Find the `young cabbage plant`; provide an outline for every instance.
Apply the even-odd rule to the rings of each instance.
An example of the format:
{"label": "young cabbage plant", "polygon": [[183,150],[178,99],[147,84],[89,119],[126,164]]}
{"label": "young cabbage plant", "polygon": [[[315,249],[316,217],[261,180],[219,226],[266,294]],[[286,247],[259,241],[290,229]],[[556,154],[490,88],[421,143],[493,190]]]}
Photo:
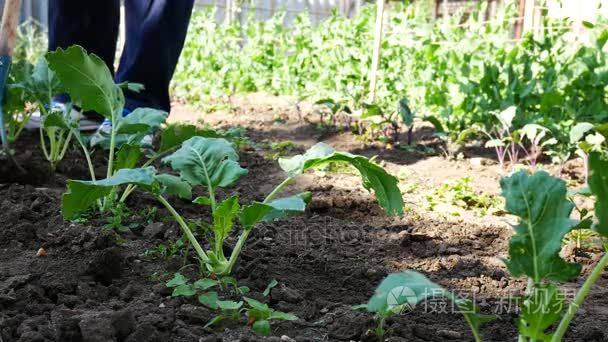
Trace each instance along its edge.
{"label": "young cabbage plant", "polygon": [[[252,230],[258,223],[286,217],[303,212],[311,198],[311,194],[306,192],[291,196],[278,198],[280,193],[301,174],[318,166],[332,162],[344,162],[350,164],[360,171],[364,188],[374,191],[379,204],[388,215],[403,215],[403,202],[396,178],[365,157],[335,151],[328,145],[321,143],[314,146],[304,154],[287,159],[280,159],[279,164],[287,174],[286,179],[281,183],[261,202],[254,202],[248,205],[241,205],[236,194],[220,200],[217,195],[219,189],[231,186],[248,173],[238,164],[238,154],[227,140],[220,138],[193,137],[183,143],[178,150],[162,160],[179,173],[179,177],[157,173],[153,167],[119,170],[111,177],[98,181],[68,181],[68,190],[62,197],[62,211],[65,218],[69,219],[89,208],[99,199],[112,193],[119,186],[135,185],[149,192],[168,209],[193,247],[201,264],[203,273],[219,276],[229,276]],[[211,207],[212,219],[209,224],[213,237],[208,250],[204,249],[193,234],[185,220],[168,202],[165,195],[171,194],[186,198],[191,197],[191,187],[201,186],[207,189],[207,195],[196,198],[193,203]],[[224,243],[234,229],[237,220],[241,223],[242,231],[230,255],[224,253]]]}
{"label": "young cabbage plant", "polygon": [[588,157],[591,152],[601,152],[602,150],[606,150],[606,137],[593,128],[597,128],[593,124],[586,122],[581,122],[572,127],[569,134],[570,140],[570,144],[575,145],[576,149],[575,153],[583,160],[585,173],[585,183],[587,183],[589,157]]}
{"label": "young cabbage plant", "polygon": [[[552,132],[548,129],[538,124],[527,124],[519,130],[521,138],[520,146],[527,156],[526,160],[529,166],[532,170],[536,170],[537,159],[542,156],[546,147],[554,145],[558,143],[557,139],[553,138],[548,138],[548,134]],[[523,143],[526,139],[528,142],[528,147]]]}
{"label": "young cabbage plant", "polygon": [[[486,148],[494,148],[501,168],[504,168],[507,155],[512,165],[517,163],[519,159],[519,142],[520,138],[517,131],[512,131],[512,122],[515,117],[517,108],[515,106],[511,106],[495,115],[500,123],[488,132],[484,129],[478,129],[489,138],[485,145]],[[470,133],[467,129],[462,133],[466,134]]]}
{"label": "young cabbage plant", "polygon": [[[166,120],[167,113],[162,111],[150,108],[138,108],[123,118],[123,113],[125,102],[123,87],[134,91],[141,90],[141,85],[125,83],[116,84],[109,69],[99,57],[93,54],[88,54],[82,47],[75,45],[64,50],[60,48],[55,51],[47,53],[46,58],[49,67],[61,83],[75,105],[79,106],[84,111],[93,111],[112,121],[111,129],[108,137],[98,139],[97,144],[108,149],[108,161],[105,179],[109,179],[122,169],[129,169],[135,166],[139,158],[142,139],[155,130]],[[96,180],[90,156],[91,150],[79,133],[76,125],[67,121],[66,115],[53,121],[56,127],[68,128],[82,148],[88,163],[92,181]],[[98,200],[100,209],[104,211],[110,204],[116,200],[116,188]]]}
{"label": "young cabbage plant", "polygon": [[474,339],[481,342],[481,336],[479,330],[480,326],[484,323],[494,320],[496,317],[480,314],[478,308],[469,300],[461,298],[428,279],[423,275],[414,271],[406,271],[402,272],[389,274],[379,285],[376,289],[374,294],[369,300],[367,304],[358,305],[353,308],[367,311],[374,314],[376,319],[377,325],[373,332],[382,342],[386,332],[384,325],[387,318],[395,315],[414,310],[417,305],[426,301],[435,300],[449,300],[454,304],[455,312],[463,314],[465,319],[472,331]]}
{"label": "young cabbage plant", "polygon": [[29,74],[24,77],[21,81],[11,85],[12,89],[19,89],[22,93],[26,94],[26,98],[33,103],[40,114],[40,118],[41,126],[39,130],[42,151],[53,169],[63,158],[70,144],[72,137],[72,131],[66,126],[71,126],[76,125],[73,118],[69,117],[71,110],[71,104],[66,105],[62,110],[57,110],[52,107],[52,103],[53,97],[59,94],[63,91],[62,85],[60,81],[49,67],[45,58],[40,58]]}
{"label": "young cabbage plant", "polygon": [[[539,340],[556,342],[561,341],[574,315],[585,299],[593,285],[597,281],[608,264],[608,253],[603,256],[579,290],[572,303],[567,305],[557,283],[574,279],[580,274],[581,265],[568,262],[560,257],[561,245],[564,236],[573,230],[585,227],[585,223],[570,218],[574,205],[568,200],[565,182],[542,171],[529,176],[524,170],[500,181],[506,204],[506,210],[520,219],[520,223],[514,226],[516,232],[509,244],[509,259],[505,261],[508,269],[513,276],[524,276],[528,278],[528,290],[522,305],[517,325],[521,341],[534,341]],[[590,155],[589,190],[596,197],[595,208],[596,222],[592,228],[603,237],[608,237],[608,177],[605,170],[608,166],[608,161],[605,155],[595,152]],[[554,333],[547,330],[558,321],[560,323]]]}

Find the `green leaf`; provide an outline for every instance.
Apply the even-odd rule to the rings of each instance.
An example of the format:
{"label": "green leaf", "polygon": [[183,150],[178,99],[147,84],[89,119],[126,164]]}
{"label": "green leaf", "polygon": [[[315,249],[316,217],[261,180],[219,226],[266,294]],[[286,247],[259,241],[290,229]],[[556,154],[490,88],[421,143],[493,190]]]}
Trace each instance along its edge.
{"label": "green leaf", "polygon": [[168,115],[167,112],[151,108],[137,108],[126,116],[119,119],[117,127],[117,133],[120,134],[128,134],[126,135],[141,133],[149,133],[157,129],[165,122]]}
{"label": "green leaf", "polygon": [[68,190],[62,196],[62,212],[64,219],[71,219],[77,214],[86,210],[95,204],[97,200],[109,194],[114,186],[129,184],[134,184],[146,188],[150,188],[154,182],[155,169],[151,167],[146,168],[128,169],[123,169],[118,171],[111,177],[96,182],[90,181],[68,180],[67,184]]}
{"label": "green leaf", "polygon": [[229,300],[225,301],[218,300],[217,303],[218,307],[222,310],[237,310],[241,308],[243,304],[243,302],[242,301],[238,302],[232,301]]}
{"label": "green leaf", "polygon": [[312,147],[302,155],[297,155],[288,159],[279,159],[279,163],[282,169],[292,177],[299,175],[315,167],[332,162],[345,162],[353,166],[360,172],[364,187],[369,190],[373,189],[377,200],[379,204],[389,216],[403,215],[403,209],[404,205],[401,193],[397,185],[399,181],[395,177],[387,173],[383,168],[372,162],[366,157],[355,155],[345,152],[335,152],[332,147],[323,143],[318,143]]}
{"label": "green leaf", "polygon": [[251,308],[262,311],[266,311],[270,312],[270,309],[267,304],[262,303],[252,298],[247,297],[243,297],[243,298],[248,304]]}
{"label": "green leaf", "polygon": [[66,130],[70,130],[72,127],[72,123],[66,117],[63,112],[59,111],[52,111],[44,118],[43,127],[47,129],[50,128],[57,128]]}
{"label": "green leaf", "polygon": [[561,243],[565,235],[575,227],[577,222],[569,218],[574,206],[567,198],[567,189],[564,181],[554,177],[543,171],[538,172],[530,176],[524,170],[501,180],[502,195],[506,201],[506,211],[520,218],[520,222],[514,227],[516,233],[509,242],[509,253],[510,259],[504,261],[513,276],[517,277],[525,275],[533,279],[537,284],[546,278],[553,280],[564,281],[570,280],[579,274],[581,269],[580,265],[567,262],[560,257]]}
{"label": "green leaf", "polygon": [[200,303],[212,309],[217,309],[219,308],[218,301],[219,300],[218,295],[216,292],[208,292],[200,295],[199,294],[198,300]]}
{"label": "green leaf", "polygon": [[596,25],[591,22],[584,20],[583,19],[582,24],[585,28],[592,29],[595,27],[595,26]]}
{"label": "green leaf", "polygon": [[214,287],[218,285],[220,283],[216,280],[215,280],[207,278],[202,278],[198,280],[193,284],[195,288],[202,290],[206,290],[212,287]]}
{"label": "green leaf", "polygon": [[49,67],[47,60],[44,58],[40,58],[34,67],[30,78],[25,81],[23,85],[31,94],[35,98],[42,104],[49,105],[52,99],[52,97],[58,94],[62,91],[62,85],[59,79]]}
{"label": "green leaf", "polygon": [[120,146],[120,147],[116,155],[114,170],[127,169],[135,168],[142,155],[140,147],[135,145],[129,144],[124,144]]}
{"label": "green leaf", "polygon": [[211,199],[207,196],[199,196],[193,200],[193,203],[196,204],[201,205],[205,205],[210,206],[211,204]]}
{"label": "green leaf", "polygon": [[226,317],[222,315],[218,315],[211,319],[204,327],[205,328],[207,328],[220,322],[224,320]]}
{"label": "green leaf", "polygon": [[596,196],[595,207],[595,214],[597,218],[597,222],[592,228],[604,237],[608,237],[608,171],[608,160],[606,156],[598,152],[592,152],[589,157],[589,173],[588,182],[591,192]]}
{"label": "green leaf", "polygon": [[570,131],[569,135],[570,141],[573,144],[581,140],[585,134],[589,131],[593,129],[594,125],[586,122],[580,122],[582,123],[577,123]]}
{"label": "green leaf", "polygon": [[549,284],[533,288],[533,292],[529,297],[524,300],[521,306],[520,315],[517,323],[519,334],[534,341],[549,341],[553,334],[545,335],[545,331],[560,319],[566,307],[564,297],[560,292],[558,287],[552,284]]}
{"label": "green leaf", "polygon": [[185,141],[195,136],[199,136],[209,138],[219,138],[220,136],[216,131],[208,129],[200,129],[194,125],[174,124],[170,124],[162,130],[161,135],[159,152],[163,152],[181,144]]}
{"label": "green leaf", "polygon": [[115,84],[112,75],[110,71],[101,58],[93,54],[88,54],[81,46],[75,45],[64,50],[60,48],[55,51],[45,54],[50,67],[61,81],[73,101],[78,104],[85,111],[94,111],[111,120],[113,113],[120,113],[124,105],[124,96],[120,87]]}
{"label": "green leaf", "polygon": [[373,104],[363,104],[364,110],[361,116],[364,119],[377,116],[383,116],[383,114],[382,110],[379,105]]}
{"label": "green leaf", "polygon": [[270,221],[304,213],[306,207],[310,202],[312,198],[312,194],[309,192],[305,192],[292,196],[284,198],[275,199],[268,203],[272,210],[267,213],[263,218],[264,221]]}
{"label": "green leaf", "polygon": [[252,327],[253,330],[257,333],[264,336],[268,336],[270,334],[271,330],[270,323],[266,320],[258,320],[260,321],[255,321]]}
{"label": "green leaf", "polygon": [[398,105],[398,112],[400,115],[405,125],[409,127],[413,124],[414,117],[414,113],[411,110],[409,106],[408,102],[406,98],[403,98],[399,100]]}
{"label": "green leaf", "polygon": [[240,222],[244,229],[248,230],[251,229],[259,222],[264,218],[266,214],[273,210],[273,206],[259,202],[255,202],[252,204],[244,207],[241,212],[239,216]]}
{"label": "green leaf", "polygon": [[434,127],[437,133],[444,133],[446,132],[445,129],[440,121],[437,117],[433,116],[427,116],[423,118],[423,120],[431,123]]}
{"label": "green leaf", "polygon": [[224,241],[229,234],[233,228],[234,224],[234,220],[240,208],[238,199],[238,195],[233,195],[223,201],[218,205],[213,213],[213,227],[216,241]]}
{"label": "green leaf", "polygon": [[178,296],[189,297],[194,296],[196,292],[192,286],[193,285],[187,284],[183,284],[175,287],[173,292],[172,295],[174,297],[180,297]]}
{"label": "green leaf", "polygon": [[179,172],[181,177],[193,185],[204,185],[212,188],[229,186],[235,183],[239,179],[247,174],[247,170],[240,167],[238,163],[238,154],[227,140],[214,138],[193,137],[183,143],[180,149],[179,149],[171,155],[163,159],[163,161],[170,164],[173,169]]}
{"label": "green leaf", "polygon": [[277,286],[278,285],[278,281],[276,279],[272,279],[270,283],[268,284],[263,293],[263,296],[268,296],[273,288]]}
{"label": "green leaf", "polygon": [[189,280],[184,276],[180,273],[175,273],[173,278],[169,281],[166,284],[166,286],[171,288],[186,284],[187,284]]}
{"label": "green leaf", "polygon": [[464,145],[468,140],[470,136],[476,134],[479,130],[475,127],[470,127],[460,132],[455,142],[460,145]]}
{"label": "green leaf", "polygon": [[161,193],[164,193],[177,196],[183,199],[191,200],[192,196],[192,188],[189,183],[186,182],[177,176],[165,174],[160,174],[155,176],[155,180],[159,183]]}
{"label": "green leaf", "polygon": [[299,318],[298,317],[291,313],[287,313],[274,310],[268,318],[268,320],[272,320],[291,321],[296,320]]}
{"label": "green leaf", "polygon": [[375,312],[384,316],[388,316],[398,313],[405,308],[411,310],[418,304],[428,299],[439,298],[444,298],[453,302],[458,308],[460,313],[464,315],[475,335],[479,335],[479,329],[482,324],[494,319],[494,317],[479,314],[477,308],[471,301],[460,298],[428,279],[423,275],[414,271],[405,271],[403,272],[389,274],[380,284],[376,289],[374,294],[368,302],[367,306],[368,312]]}

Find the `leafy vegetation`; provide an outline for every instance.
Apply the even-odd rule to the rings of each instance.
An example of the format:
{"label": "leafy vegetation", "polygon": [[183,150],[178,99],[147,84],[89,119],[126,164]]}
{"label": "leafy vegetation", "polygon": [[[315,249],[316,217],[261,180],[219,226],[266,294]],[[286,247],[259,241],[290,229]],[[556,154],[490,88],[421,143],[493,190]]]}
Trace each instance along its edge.
{"label": "leafy vegetation", "polygon": [[[581,273],[582,265],[564,260],[560,253],[564,237],[574,230],[592,225],[593,230],[602,237],[608,237],[608,218],[606,208],[608,204],[608,177],[604,171],[608,166],[608,158],[604,153],[594,152],[590,154],[589,193],[595,197],[595,220],[590,219],[586,212],[581,212],[581,222],[570,217],[575,206],[568,195],[565,182],[542,171],[530,175],[523,170],[501,180],[502,194],[506,201],[505,207],[507,212],[519,218],[519,223],[513,226],[515,233],[509,243],[509,258],[503,260],[512,276],[528,278],[528,287],[519,308],[519,316],[516,322],[520,341],[561,341],[567,331],[572,319],[608,264],[608,252],[597,263],[570,304],[566,303],[564,294],[560,290],[559,283],[573,280]],[[376,332],[380,337],[384,332],[382,326],[385,318],[401,311],[404,305],[413,305],[429,298],[429,293],[436,293],[438,286],[419,273],[407,271],[389,275],[378,287],[375,294],[364,308],[375,313],[379,324]],[[487,321],[487,317],[480,316],[473,310],[473,315],[465,317],[471,328],[476,341],[482,341],[478,328],[481,323]],[[443,295],[455,302],[462,311],[461,303],[466,303],[469,308],[471,304],[452,295],[440,288]]]}

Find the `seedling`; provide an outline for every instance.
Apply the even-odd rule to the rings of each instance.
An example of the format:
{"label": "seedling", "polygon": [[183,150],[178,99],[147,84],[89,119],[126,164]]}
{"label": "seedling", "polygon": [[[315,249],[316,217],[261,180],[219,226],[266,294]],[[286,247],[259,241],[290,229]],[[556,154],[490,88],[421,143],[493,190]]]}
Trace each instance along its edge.
{"label": "seedling", "polygon": [[[521,128],[520,132],[521,140],[520,145],[527,156],[526,160],[529,166],[534,170],[537,164],[537,159],[543,154],[546,147],[554,145],[558,143],[557,139],[553,138],[548,138],[548,134],[550,134],[550,130],[537,124],[528,124]],[[523,141],[528,141],[527,148]]]}
{"label": "seedling", "polygon": [[[62,197],[62,211],[64,218],[69,219],[93,206],[99,199],[116,191],[122,185],[135,185],[149,192],[168,209],[179,225],[189,242],[196,252],[203,273],[219,276],[229,276],[252,229],[260,222],[283,218],[303,212],[312,195],[307,192],[283,198],[276,197],[301,174],[316,167],[332,162],[342,162],[351,164],[360,172],[364,187],[374,191],[379,204],[389,215],[403,215],[403,202],[400,191],[397,186],[398,180],[379,166],[364,157],[335,151],[328,145],[321,143],[314,146],[304,154],[287,159],[279,159],[279,165],[287,174],[287,178],[274,189],[263,201],[241,207],[237,194],[220,201],[217,197],[217,189],[231,186],[248,173],[238,163],[238,155],[230,143],[222,138],[193,137],[182,144],[180,149],[164,159],[180,176],[159,174],[151,167],[118,170],[113,176],[99,181],[68,181],[68,190]],[[212,221],[209,225],[213,235],[210,248],[206,252],[195,237],[186,221],[171,205],[166,199],[166,195],[177,195],[183,198],[191,198],[192,186],[205,186],[208,195],[197,197],[193,202],[200,205],[210,206],[212,213]],[[236,219],[241,223],[242,231],[229,257],[224,254],[224,243],[234,229]]]}
{"label": "seedling", "polygon": [[[465,136],[475,131],[479,131],[486,135],[490,140],[486,141],[485,148],[494,148],[501,168],[505,168],[505,162],[507,155],[512,165],[517,163],[519,159],[520,137],[517,131],[512,131],[512,122],[515,117],[517,108],[515,106],[511,106],[497,114],[496,117],[500,124],[495,126],[489,132],[484,129],[478,128],[471,128],[471,130],[466,130],[460,134]],[[459,140],[464,140],[464,137],[459,137]]]}
{"label": "seedling", "polygon": [[392,316],[413,310],[418,304],[428,300],[433,300],[446,299],[450,301],[454,304],[455,311],[462,314],[467,322],[472,331],[476,341],[481,341],[481,336],[479,332],[479,328],[483,323],[494,320],[494,317],[480,314],[478,309],[471,301],[459,297],[440,286],[429,280],[423,275],[414,271],[405,271],[388,275],[379,285],[376,289],[374,294],[369,300],[367,304],[357,305],[355,309],[367,311],[374,314],[376,319],[377,325],[373,332],[378,338],[383,342],[386,331],[384,326],[386,319]]}

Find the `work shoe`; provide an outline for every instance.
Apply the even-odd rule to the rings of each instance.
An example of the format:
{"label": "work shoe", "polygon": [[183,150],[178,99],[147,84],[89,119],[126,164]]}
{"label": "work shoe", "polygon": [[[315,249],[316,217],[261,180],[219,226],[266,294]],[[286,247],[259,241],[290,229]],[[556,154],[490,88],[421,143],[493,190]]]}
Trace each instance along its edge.
{"label": "work shoe", "polygon": [[[70,118],[75,121],[79,121],[79,129],[82,131],[91,131],[100,128],[101,120],[85,114],[73,107],[72,107],[70,111]],[[24,128],[28,130],[35,130],[41,128],[43,124],[43,119],[42,115],[40,111],[35,111],[30,117]],[[51,111],[58,111],[65,112],[68,106],[66,103],[57,101],[52,101],[51,106]]]}

